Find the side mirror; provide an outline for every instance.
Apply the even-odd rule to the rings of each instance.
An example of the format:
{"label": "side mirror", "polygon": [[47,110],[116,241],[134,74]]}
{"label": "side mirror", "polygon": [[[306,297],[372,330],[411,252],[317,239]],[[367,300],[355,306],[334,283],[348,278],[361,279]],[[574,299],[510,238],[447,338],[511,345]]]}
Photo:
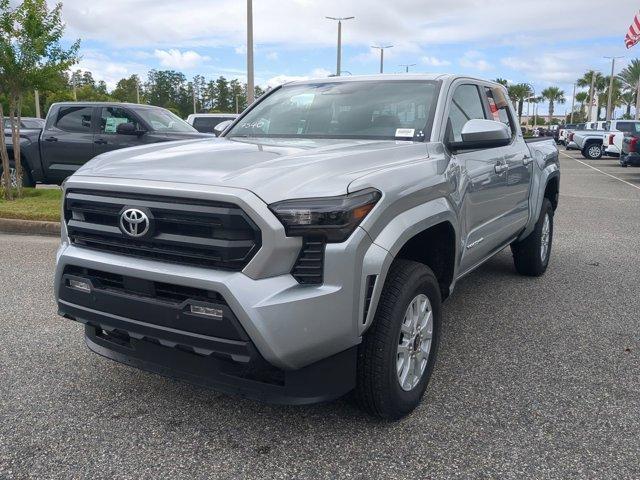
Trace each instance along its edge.
{"label": "side mirror", "polygon": [[213,132],[216,136],[220,136],[233,122],[233,120],[226,120],[219,123],[214,127]]}
{"label": "side mirror", "polygon": [[131,123],[122,123],[117,125],[116,129],[116,133],[122,135],[140,135],[146,132],[143,130],[138,130],[135,124]]}
{"label": "side mirror", "polygon": [[480,149],[495,148],[510,145],[512,137],[511,131],[508,126],[501,122],[483,119],[471,119],[465,123],[461,133],[462,141],[449,143],[449,147],[453,150]]}

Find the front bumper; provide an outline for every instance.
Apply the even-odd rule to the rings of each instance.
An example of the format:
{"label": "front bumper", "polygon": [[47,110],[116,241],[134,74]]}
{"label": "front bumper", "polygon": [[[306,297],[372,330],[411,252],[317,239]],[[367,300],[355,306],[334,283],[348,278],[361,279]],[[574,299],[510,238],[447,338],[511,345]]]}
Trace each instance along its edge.
{"label": "front bumper", "polygon": [[[355,380],[355,349],[371,321],[377,300],[366,297],[369,279],[381,276],[391,262],[390,253],[373,243],[365,231],[359,228],[344,243],[327,245],[324,260],[324,284],[315,286],[301,285],[288,273],[269,275],[274,262],[295,258],[300,245],[278,231],[265,231],[275,220],[259,198],[242,191],[243,208],[261,227],[265,241],[251,263],[240,273],[131,257],[79,247],[68,243],[63,225],[63,242],[57,255],[56,292],[60,314],[86,324],[87,343],[92,350],[115,360],[156,372],[252,397],[284,403],[306,403],[336,397],[351,389]],[[195,320],[184,311],[191,301],[177,305],[157,304],[138,293],[148,291],[145,282],[213,292],[223,300],[224,317],[231,319],[223,330]],[[69,268],[90,270],[127,278],[120,291],[92,287],[90,292],[80,292],[69,287]],[[282,379],[276,384],[254,380],[256,369]],[[215,192],[198,192],[203,196],[218,197]],[[283,242],[274,247],[271,242],[278,241],[278,235],[283,235]],[[291,265],[279,265],[279,269],[290,270]]]}

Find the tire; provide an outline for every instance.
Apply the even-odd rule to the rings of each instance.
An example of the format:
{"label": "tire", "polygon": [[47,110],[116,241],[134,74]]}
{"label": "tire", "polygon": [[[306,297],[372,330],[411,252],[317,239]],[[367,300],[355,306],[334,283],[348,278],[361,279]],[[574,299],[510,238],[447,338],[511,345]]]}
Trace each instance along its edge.
{"label": "tire", "polygon": [[[25,188],[30,188],[35,186],[35,181],[34,183],[28,171],[24,167],[23,163],[23,171],[22,186]],[[17,180],[15,174],[15,165],[13,161],[10,161],[11,181],[13,187],[17,187]],[[0,179],[3,173],[3,168],[0,162]]]}
{"label": "tire", "polygon": [[586,145],[582,150],[582,154],[584,158],[595,160],[602,158],[603,152],[602,146],[595,143],[591,143]]}
{"label": "tire", "polygon": [[[432,271],[421,263],[405,260],[396,260],[392,265],[386,279],[373,323],[365,335],[358,352],[357,381],[355,397],[361,408],[373,415],[386,420],[397,420],[411,413],[419,404],[430,379],[436,359],[439,342],[441,315],[441,296],[438,282]],[[412,323],[406,318],[412,305],[426,306],[427,316],[417,316],[423,323],[422,337],[414,337]],[[401,342],[405,348],[403,362],[399,365],[400,348]],[[419,362],[419,370],[410,370],[410,366]],[[410,354],[419,345],[421,350],[414,356]],[[405,385],[401,385],[401,376],[405,377]],[[427,340],[431,323],[431,339]],[[406,372],[417,372],[413,376]]]}
{"label": "tire", "polygon": [[[514,242],[511,246],[515,268],[519,274],[527,276],[541,276],[546,270],[549,263],[552,245],[553,235],[553,219],[554,213],[552,205],[548,198],[544,198],[541,212],[534,229],[526,238],[518,242]],[[543,252],[543,243],[546,237],[546,248]],[[548,225],[545,227],[545,221],[548,217]]]}

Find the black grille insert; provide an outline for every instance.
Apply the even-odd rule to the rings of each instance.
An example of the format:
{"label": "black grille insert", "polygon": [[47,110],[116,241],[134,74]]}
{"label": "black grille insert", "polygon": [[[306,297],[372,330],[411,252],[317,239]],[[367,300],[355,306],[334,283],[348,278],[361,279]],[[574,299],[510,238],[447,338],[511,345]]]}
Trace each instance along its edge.
{"label": "black grille insert", "polygon": [[323,279],[324,253],[326,244],[323,239],[318,239],[304,238],[301,251],[291,273],[296,280],[301,284],[323,284]]}
{"label": "black grille insert", "polygon": [[[65,197],[65,219],[71,242],[76,245],[103,251],[176,263],[231,270],[242,270],[259,249],[261,244],[260,230],[241,208],[234,204],[202,200],[127,193],[84,190],[70,190]],[[125,208],[140,208],[150,212],[152,226],[148,235],[138,238],[131,237],[122,232],[119,226],[120,215]]]}

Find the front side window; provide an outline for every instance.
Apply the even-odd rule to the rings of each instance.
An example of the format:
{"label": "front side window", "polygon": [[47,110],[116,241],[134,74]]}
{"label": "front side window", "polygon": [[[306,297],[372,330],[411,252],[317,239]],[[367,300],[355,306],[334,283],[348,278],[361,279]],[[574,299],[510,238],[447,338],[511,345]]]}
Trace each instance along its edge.
{"label": "front side window", "polygon": [[477,86],[468,84],[457,86],[451,101],[447,126],[447,131],[446,135],[449,142],[462,142],[462,130],[467,121],[474,119],[486,119],[483,103]]}
{"label": "front side window", "polygon": [[430,81],[405,80],[389,80],[385,81],[357,81],[299,84],[282,87],[264,99],[230,130],[226,137],[338,138],[400,140],[421,141],[430,135],[431,121],[437,97],[438,83]]}
{"label": "front side window", "polygon": [[91,133],[91,120],[93,108],[91,107],[70,106],[68,107],[62,107],[58,112],[55,126],[61,130],[69,132],[87,133]]}
{"label": "front side window", "polygon": [[117,134],[117,125],[125,123],[133,123],[139,131],[141,128],[136,118],[125,109],[117,107],[104,107],[101,109],[100,128],[100,132],[103,134]]}
{"label": "front side window", "polygon": [[234,119],[231,117],[196,117],[193,122],[193,127],[197,130],[201,132],[208,133],[212,133],[215,126],[224,121]]}
{"label": "front side window", "polygon": [[141,117],[155,131],[166,133],[175,133],[198,132],[193,127],[170,111],[158,108],[140,108],[135,110],[135,113]]}

